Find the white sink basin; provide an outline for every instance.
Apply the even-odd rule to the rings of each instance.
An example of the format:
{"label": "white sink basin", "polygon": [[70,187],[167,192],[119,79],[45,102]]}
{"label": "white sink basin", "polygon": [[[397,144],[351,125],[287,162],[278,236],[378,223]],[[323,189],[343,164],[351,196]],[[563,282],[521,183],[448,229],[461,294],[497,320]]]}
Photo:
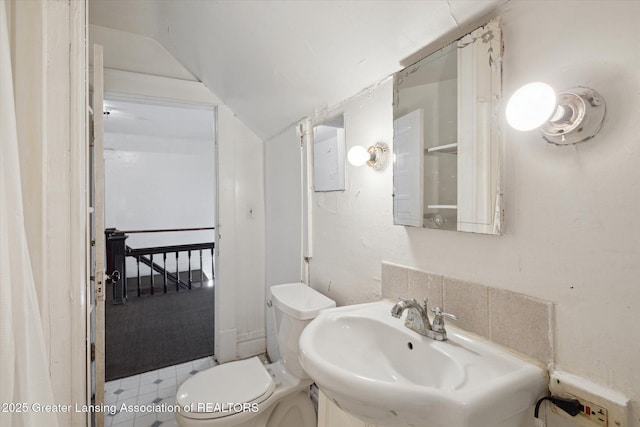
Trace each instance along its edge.
{"label": "white sink basin", "polygon": [[374,303],[355,305],[325,310],[305,328],[300,339],[300,361],[305,370],[327,396],[342,409],[363,420],[380,426],[463,427],[517,427],[530,426],[536,399],[547,390],[547,379],[544,369],[514,356],[508,351],[447,324],[448,341],[440,342],[422,336],[404,326],[404,314],[400,320],[391,316],[392,302],[382,301]]}

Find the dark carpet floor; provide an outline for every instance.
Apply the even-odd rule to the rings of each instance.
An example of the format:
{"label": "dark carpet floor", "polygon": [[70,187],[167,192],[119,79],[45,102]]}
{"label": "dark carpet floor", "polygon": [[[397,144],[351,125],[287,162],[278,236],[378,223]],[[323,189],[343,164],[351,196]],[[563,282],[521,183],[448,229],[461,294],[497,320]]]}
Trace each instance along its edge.
{"label": "dark carpet floor", "polygon": [[206,287],[172,293],[139,297],[130,297],[126,304],[118,305],[106,303],[106,332],[105,343],[106,381],[113,380],[208,356],[213,354],[214,287]]}

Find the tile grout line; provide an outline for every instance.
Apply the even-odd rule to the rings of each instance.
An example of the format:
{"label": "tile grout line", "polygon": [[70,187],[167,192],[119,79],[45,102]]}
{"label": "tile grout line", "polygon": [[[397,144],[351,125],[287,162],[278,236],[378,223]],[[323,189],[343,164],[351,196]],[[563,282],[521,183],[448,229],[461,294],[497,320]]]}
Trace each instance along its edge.
{"label": "tile grout line", "polygon": [[[141,405],[150,403],[159,404],[168,400],[167,404],[175,404],[175,396],[179,387],[178,380],[181,379],[181,383],[191,376],[215,365],[212,356],[198,359],[140,374],[115,380],[105,383],[105,403],[116,405],[118,412],[113,416],[105,414],[105,427],[136,427],[141,424],[135,421],[148,420],[149,424],[144,423],[144,427],[177,426],[175,419],[159,419],[167,417],[163,414],[136,413],[132,416],[118,417],[120,406],[124,403]],[[146,382],[153,377],[157,377],[155,381]],[[135,396],[129,392],[135,388]],[[140,401],[143,396],[145,401]],[[147,402],[152,397],[156,398]],[[115,398],[110,397],[115,394]]]}

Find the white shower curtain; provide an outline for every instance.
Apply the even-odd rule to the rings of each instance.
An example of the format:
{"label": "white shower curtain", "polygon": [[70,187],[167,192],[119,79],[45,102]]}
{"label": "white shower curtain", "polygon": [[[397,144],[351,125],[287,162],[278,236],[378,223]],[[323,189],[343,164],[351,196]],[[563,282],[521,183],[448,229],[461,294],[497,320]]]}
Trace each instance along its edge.
{"label": "white shower curtain", "polygon": [[7,13],[7,1],[1,0],[0,5],[0,406],[0,425],[16,427],[25,426],[58,426],[57,415],[50,410],[37,411],[47,405],[55,405],[49,373],[48,358],[26,238],[20,177],[19,158]]}

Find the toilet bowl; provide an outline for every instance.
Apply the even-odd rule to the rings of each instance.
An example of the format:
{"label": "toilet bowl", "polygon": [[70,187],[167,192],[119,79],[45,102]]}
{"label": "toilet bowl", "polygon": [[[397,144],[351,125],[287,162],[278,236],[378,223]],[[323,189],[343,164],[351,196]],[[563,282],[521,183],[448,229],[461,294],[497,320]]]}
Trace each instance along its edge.
{"label": "toilet bowl", "polygon": [[271,302],[274,310],[280,360],[264,366],[257,357],[223,364],[196,374],[179,387],[176,398],[181,410],[175,414],[179,425],[183,427],[316,427],[316,414],[309,398],[309,387],[312,382],[298,362],[298,340],[303,329],[322,309],[335,307],[335,302],[307,286],[300,283],[271,286]]}

